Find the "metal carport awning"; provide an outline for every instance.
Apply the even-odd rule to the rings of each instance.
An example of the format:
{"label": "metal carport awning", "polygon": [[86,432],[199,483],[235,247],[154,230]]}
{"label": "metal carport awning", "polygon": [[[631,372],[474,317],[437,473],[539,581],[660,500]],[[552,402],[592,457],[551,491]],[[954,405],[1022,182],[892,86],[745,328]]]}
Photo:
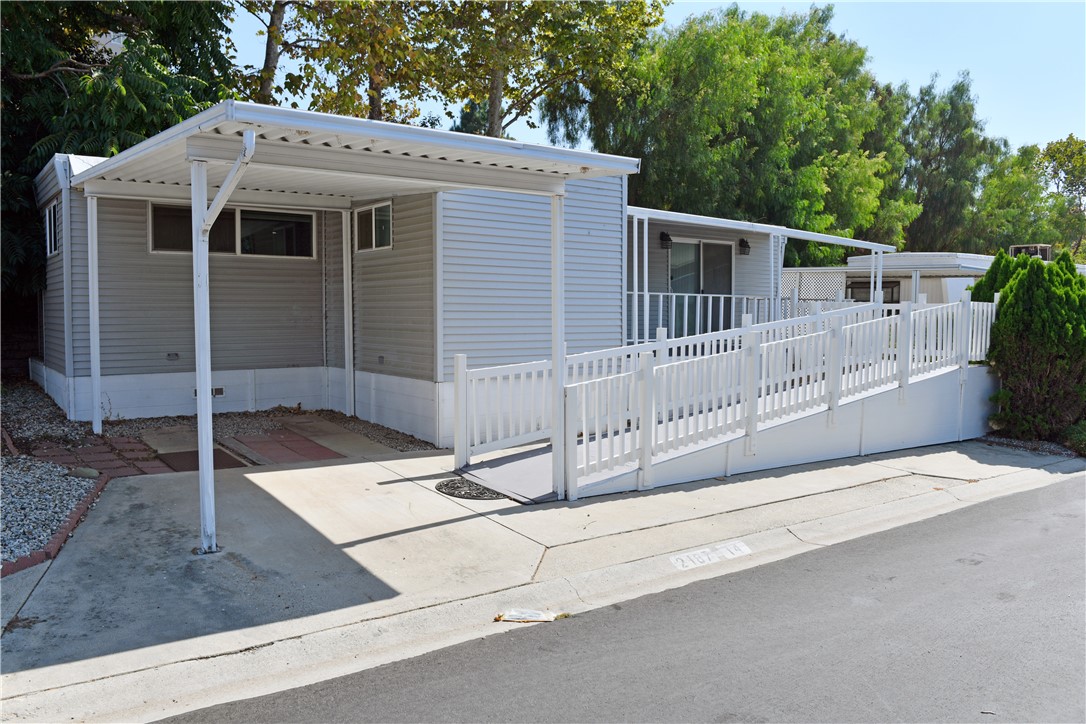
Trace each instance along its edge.
{"label": "metal carport awning", "polygon": [[[102,431],[100,341],[97,313],[97,197],[115,197],[189,200],[192,210],[201,530],[200,552],[217,551],[212,457],[210,313],[206,231],[227,201],[350,210],[352,200],[455,189],[493,189],[551,197],[551,283],[552,359],[561,359],[564,347],[564,193],[569,180],[637,173],[638,159],[528,144],[507,140],[233,101],[225,101],[73,177],[71,187],[82,189],[88,200],[88,255],[90,288],[93,421],[95,432]],[[555,376],[555,400],[562,392],[560,374]],[[218,189],[209,207],[207,196],[210,189]]]}

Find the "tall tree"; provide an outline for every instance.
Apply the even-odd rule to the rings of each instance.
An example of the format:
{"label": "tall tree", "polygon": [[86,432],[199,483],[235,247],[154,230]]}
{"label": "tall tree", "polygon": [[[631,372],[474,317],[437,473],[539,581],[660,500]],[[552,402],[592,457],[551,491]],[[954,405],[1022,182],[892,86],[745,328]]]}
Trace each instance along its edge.
{"label": "tall tree", "polygon": [[919,216],[909,224],[905,232],[907,251],[948,251],[959,249],[973,202],[984,170],[994,162],[1000,150],[998,144],[984,135],[984,123],[978,118],[969,75],[963,72],[944,92],[937,91],[937,77],[920,89],[914,101],[904,129],[905,145],[909,160],[905,169],[905,182],[923,208]]}
{"label": "tall tree", "polygon": [[181,4],[175,3],[119,2],[55,3],[7,2],[0,9],[3,37],[0,47],[0,92],[4,121],[0,135],[0,154],[3,162],[2,211],[1,215],[4,307],[18,307],[18,298],[28,298],[41,287],[44,256],[40,225],[34,202],[32,179],[55,151],[110,156],[180,121],[228,93],[233,81],[233,67],[223,48],[229,48],[227,21],[232,7],[224,3]]}
{"label": "tall tree", "polygon": [[[562,97],[545,105],[545,119],[554,140],[575,141],[584,132],[597,150],[642,158],[642,171],[629,184],[630,202],[667,209],[773,223],[848,236],[875,223],[888,169],[887,146],[866,137],[877,129],[880,117],[864,48],[830,31],[831,8],[814,8],[804,14],[769,17],[760,13],[748,14],[735,8],[691,18],[678,28],[663,30],[635,48],[620,85],[593,83],[564,87]],[[789,246],[792,262],[822,263],[840,260],[840,250],[798,244]]]}
{"label": "tall tree", "polygon": [[1086,142],[1070,133],[1067,138],[1047,144],[1039,159],[1039,163],[1056,195],[1056,212],[1061,241],[1066,244],[1075,258],[1086,257],[1086,249],[1083,244],[1086,233]]}
{"label": "tall tree", "polygon": [[1059,240],[1054,199],[1047,191],[1043,168],[1039,162],[1040,152],[1037,146],[1025,146],[1012,153],[1004,141],[998,141],[999,151],[979,181],[979,192],[969,209],[955,250],[977,253],[992,254],[1016,244],[1053,244]]}
{"label": "tall tree", "polygon": [[445,99],[469,99],[488,108],[487,136],[502,137],[511,125],[524,117],[534,127],[533,113],[540,100],[557,95],[566,84],[589,81],[612,86],[633,45],[661,21],[664,0],[624,0],[620,1],[573,0],[549,3],[541,0],[460,0],[444,7],[442,25],[448,29],[437,51],[446,60],[435,82]]}

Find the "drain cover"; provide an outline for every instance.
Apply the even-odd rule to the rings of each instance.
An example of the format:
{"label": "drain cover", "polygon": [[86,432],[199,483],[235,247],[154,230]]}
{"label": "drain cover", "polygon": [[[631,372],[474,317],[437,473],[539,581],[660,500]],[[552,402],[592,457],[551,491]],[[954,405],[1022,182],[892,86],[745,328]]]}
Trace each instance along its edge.
{"label": "drain cover", "polygon": [[506,497],[502,494],[485,487],[477,483],[460,478],[454,478],[440,482],[436,485],[436,489],[441,493],[457,498],[481,500],[493,500],[502,499]]}

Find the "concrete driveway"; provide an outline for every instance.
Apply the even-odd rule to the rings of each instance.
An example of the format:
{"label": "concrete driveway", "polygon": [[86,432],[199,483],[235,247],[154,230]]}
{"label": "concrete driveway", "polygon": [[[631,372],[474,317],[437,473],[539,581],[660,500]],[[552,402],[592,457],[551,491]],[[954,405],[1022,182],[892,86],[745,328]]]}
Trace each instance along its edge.
{"label": "concrete driveway", "polygon": [[[561,606],[570,611],[707,576],[754,565],[962,507],[981,500],[1083,474],[1086,461],[967,442],[756,473],[582,501],[525,506],[506,500],[470,502],[436,493],[434,486],[451,475],[453,457],[445,452],[373,455],[369,458],[226,470],[216,473],[219,554],[198,557],[198,476],[193,472],[114,479],[56,560],[3,579],[5,618],[18,611],[0,640],[4,709],[23,718],[54,720],[71,716],[114,720],[159,715],[235,695],[228,678],[243,673],[255,692],[275,681],[300,682],[360,668],[384,656],[401,656],[428,635],[435,641],[452,627],[486,625],[502,605]],[[742,537],[750,555],[690,571],[675,553]],[[169,671],[193,666],[214,680],[181,680]],[[174,694],[171,704],[141,691],[150,683]],[[357,638],[360,621],[365,624],[365,645]]]}

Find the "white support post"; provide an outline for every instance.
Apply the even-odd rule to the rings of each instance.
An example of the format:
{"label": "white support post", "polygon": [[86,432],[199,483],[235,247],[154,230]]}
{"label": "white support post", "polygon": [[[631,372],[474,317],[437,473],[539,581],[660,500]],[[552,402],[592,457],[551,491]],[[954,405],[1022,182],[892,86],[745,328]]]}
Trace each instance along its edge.
{"label": "white support post", "polygon": [[649,220],[647,216],[643,219],[643,225],[641,239],[643,246],[643,257],[642,284],[645,301],[645,309],[642,321],[644,329],[643,339],[648,341],[649,337],[650,319],[649,274]]}
{"label": "white support post", "polygon": [[919,269],[912,270],[911,279],[911,292],[910,299],[914,302],[918,302],[920,291],[920,273]]}
{"label": "white support post", "polygon": [[668,348],[668,330],[664,327],[656,327],[655,343],[655,347],[654,351],[658,358],[661,359],[661,364],[666,363]]}
{"label": "white support post", "polygon": [[759,412],[759,391],[761,374],[760,361],[761,334],[755,332],[747,332],[742,335],[742,345],[744,360],[743,385],[743,399],[745,423],[745,455],[755,455],[757,427]]}
{"label": "white support post", "polygon": [[741,322],[740,326],[743,328],[747,328],[753,326],[753,315],[749,313],[744,313],[741,318]]}
{"label": "white support post", "polygon": [[467,354],[455,354],[454,360],[454,469],[462,469],[470,463],[470,445],[468,425],[468,366]]}
{"label": "white support post", "polygon": [[356,399],[354,365],[354,323],[353,314],[354,310],[353,283],[353,249],[351,229],[351,211],[341,211],[342,259],[342,271],[344,332],[345,414],[355,416]]}
{"label": "white support post", "polygon": [[799,316],[799,287],[797,286],[791,291],[791,307],[789,311],[789,315],[791,318],[795,318]]}
{"label": "white support post", "polygon": [[875,285],[875,291],[881,293],[883,290],[883,252],[880,250],[875,252],[875,257],[877,268],[877,273]]}
{"label": "white support post", "polygon": [[640,295],[639,250],[639,234],[638,219],[634,216],[631,221],[632,233],[631,243],[632,249],[631,300],[632,306],[631,329],[632,344],[637,344],[640,340],[640,321],[639,317]]}
{"label": "white support post", "polygon": [[98,245],[99,240],[98,229],[98,209],[96,196],[87,196],[88,233],[88,301],[91,380],[92,430],[95,434],[102,434],[103,428],[101,372],[100,323],[99,314]]}
{"label": "white support post", "polygon": [[637,490],[647,490],[652,488],[654,484],[652,464],[652,456],[656,427],[656,415],[654,395],[655,381],[655,355],[650,352],[642,352],[639,356],[639,428],[640,460],[637,481]]}
{"label": "white support post", "polygon": [[876,264],[876,260],[877,252],[873,252],[870,258],[869,289],[869,300],[874,300],[874,293],[876,288],[875,281],[877,273]]}
{"label": "white support post", "polygon": [[195,356],[197,400],[197,428],[201,521],[201,545],[196,552],[205,554],[217,552],[213,455],[211,342],[209,272],[209,238],[212,225],[239,182],[255,151],[255,132],[247,129],[243,134],[242,150],[227,174],[217,194],[209,205],[206,161],[190,160],[194,304]]}
{"label": "white support post", "polygon": [[195,348],[197,403],[197,423],[201,524],[201,539],[200,554],[217,552],[214,485],[211,380],[209,265],[209,234],[204,230],[207,213],[207,183],[206,162],[194,160],[191,164],[191,183],[195,333]]}
{"label": "white support post", "polygon": [[[577,454],[578,450],[577,437],[577,412],[579,408],[575,400],[569,399],[578,394],[575,388],[563,388],[563,395],[561,407],[556,414],[560,414],[564,419],[563,429],[565,437],[564,448],[566,452],[564,459],[565,495],[567,500],[574,501],[578,499],[577,469]],[[585,454],[587,457],[587,430],[585,436]]]}
{"label": "white support post", "polygon": [[912,302],[905,301],[901,305],[899,321],[897,359],[900,394],[900,399],[905,399],[911,376],[912,342],[912,314],[913,306]]}
{"label": "white support post", "polygon": [[967,289],[963,291],[958,315],[960,327],[959,334],[959,364],[961,371],[961,382],[965,384],[965,376],[969,365],[971,348],[972,328],[972,316],[971,291]]}
{"label": "white support post", "polygon": [[844,368],[845,337],[844,332],[844,319],[837,314],[829,318],[830,343],[827,365],[827,387],[828,405],[827,426],[835,425],[835,413],[840,401]]}
{"label": "white support post", "polygon": [[567,493],[567,482],[575,487],[576,481],[566,481],[565,454],[575,454],[575,450],[565,451],[564,389],[566,368],[565,352],[564,202],[564,196],[555,193],[551,198],[551,302],[552,392],[552,461],[553,489],[559,499],[565,498]]}
{"label": "white support post", "polygon": [[917,296],[917,305],[921,307],[925,306],[927,303],[927,297],[926,293],[919,293]]}

